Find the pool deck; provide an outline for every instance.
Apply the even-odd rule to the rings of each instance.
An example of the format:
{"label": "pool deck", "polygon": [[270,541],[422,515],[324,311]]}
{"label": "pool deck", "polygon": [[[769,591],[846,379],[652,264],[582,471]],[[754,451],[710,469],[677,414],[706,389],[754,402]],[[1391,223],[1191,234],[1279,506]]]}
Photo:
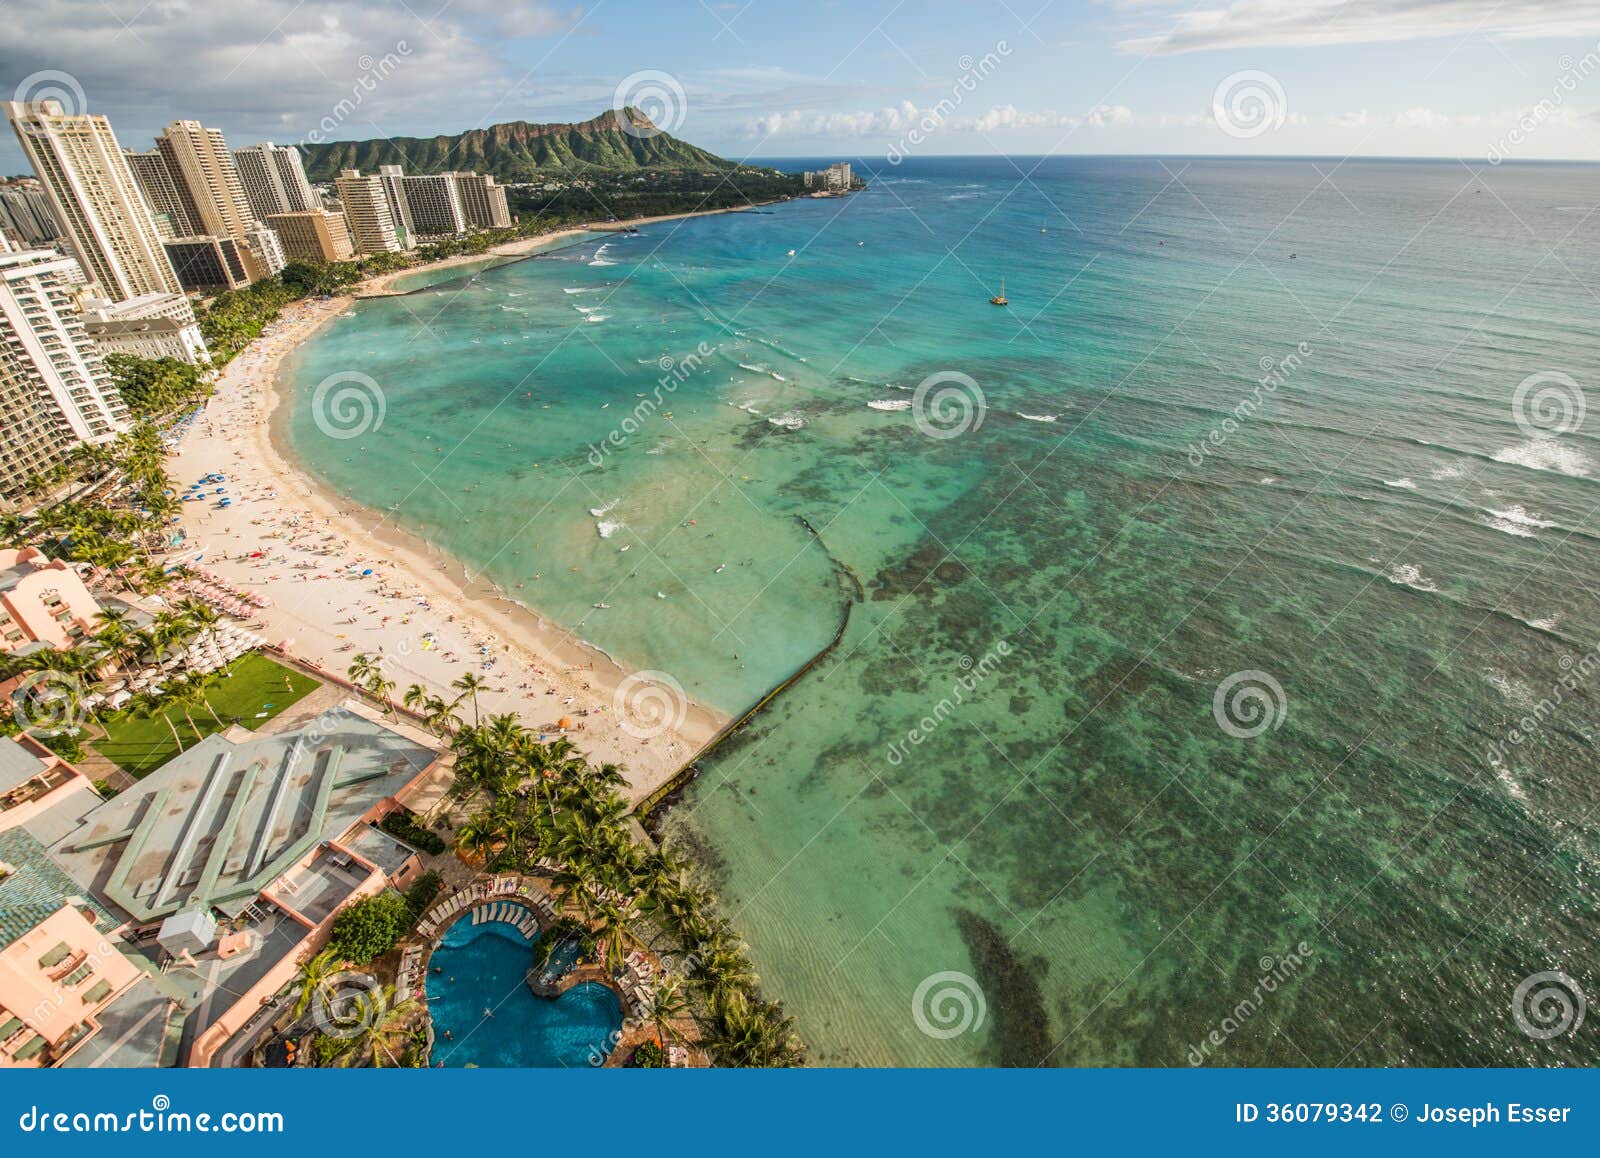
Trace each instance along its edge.
{"label": "pool deck", "polygon": [[[486,906],[509,902],[522,904],[534,915],[541,932],[562,916],[582,917],[552,890],[550,879],[533,875],[501,874],[480,878],[436,901],[420,920],[411,940],[403,944],[397,987],[413,996],[432,1030],[426,988],[429,960],[448,929],[461,919]],[[650,979],[665,973],[662,961],[653,953],[637,949],[620,972],[596,963],[575,966],[557,980],[549,997],[556,997],[583,983],[603,984],[617,995],[624,1017],[621,1034],[605,1061],[606,1068],[620,1068],[637,1045],[657,1037],[650,1015],[648,993]],[[709,1066],[709,1060],[697,1043],[698,1029],[691,1018],[682,1019],[686,1040],[679,1049],[680,1064],[695,1067]]]}

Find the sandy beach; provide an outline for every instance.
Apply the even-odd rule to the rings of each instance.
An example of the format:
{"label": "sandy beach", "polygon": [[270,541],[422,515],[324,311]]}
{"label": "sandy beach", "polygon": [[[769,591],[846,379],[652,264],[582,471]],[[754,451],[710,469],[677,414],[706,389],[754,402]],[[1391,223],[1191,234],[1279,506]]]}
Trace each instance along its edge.
{"label": "sandy beach", "polygon": [[[560,627],[512,601],[490,583],[469,579],[460,565],[384,517],[322,487],[289,460],[275,413],[288,402],[277,378],[282,360],[324,325],[351,308],[348,296],[292,304],[274,325],[218,375],[215,394],[173,454],[168,467],[180,489],[211,473],[223,473],[232,505],[222,510],[215,501],[184,503],[185,548],[170,555],[238,590],[264,595],[271,603],[249,621],[271,644],[285,643],[287,653],[342,676],[356,654],[380,655],[397,700],[413,682],[449,699],[451,682],[470,672],[485,678],[491,690],[479,695],[481,713],[516,712],[525,724],[551,736],[566,719],[565,733],[590,760],[625,766],[631,800],[638,801],[672,778],[728,721],[725,715],[647,683]],[[585,231],[571,230],[502,246],[486,256],[518,256]],[[380,294],[412,270],[363,282],[358,295]],[[482,255],[419,269],[484,260]]]}

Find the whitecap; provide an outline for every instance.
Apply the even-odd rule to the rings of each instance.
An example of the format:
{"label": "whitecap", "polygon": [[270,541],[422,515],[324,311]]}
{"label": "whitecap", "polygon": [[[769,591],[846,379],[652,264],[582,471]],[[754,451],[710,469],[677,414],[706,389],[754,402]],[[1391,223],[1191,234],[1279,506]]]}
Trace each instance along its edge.
{"label": "whitecap", "polygon": [[1554,522],[1531,514],[1519,505],[1514,505],[1504,510],[1488,510],[1485,522],[1490,527],[1515,536],[1530,538],[1535,537],[1537,530],[1554,526]]}
{"label": "whitecap", "polygon": [[803,417],[797,412],[791,411],[768,419],[768,422],[775,426],[786,429],[800,429],[805,425]]}
{"label": "whitecap", "polygon": [[1531,469],[1556,472],[1570,477],[1589,478],[1595,465],[1574,445],[1550,437],[1532,438],[1525,444],[1505,448],[1492,455],[1493,461],[1526,467]]}
{"label": "whitecap", "polygon": [[1017,417],[1027,420],[1037,422],[1054,423],[1057,419],[1057,415],[1034,415],[1018,412]]}
{"label": "whitecap", "polygon": [[573,295],[600,292],[600,287],[568,287],[563,289],[564,294]]}
{"label": "whitecap", "polygon": [[597,518],[603,517],[617,506],[621,498],[614,499],[600,507],[596,508],[590,508],[590,514]]}
{"label": "whitecap", "polygon": [[1411,479],[1406,476],[1396,480],[1384,480],[1384,485],[1392,488],[1413,490],[1417,490],[1417,484]]}
{"label": "whitecap", "polygon": [[587,314],[583,320],[587,323],[598,323],[603,322],[609,319],[609,315],[599,314]]}
{"label": "whitecap", "polygon": [[1437,468],[1430,472],[1430,477],[1436,481],[1443,481],[1461,478],[1464,472],[1462,467],[1458,465],[1448,465]]}
{"label": "whitecap", "polygon": [[607,539],[611,537],[615,531],[626,525],[621,520],[611,521],[602,520],[596,523],[596,529],[600,538]]}
{"label": "whitecap", "polygon": [[1436,592],[1437,588],[1434,581],[1424,576],[1419,566],[1414,564],[1395,564],[1390,567],[1386,576],[1391,583],[1406,586],[1422,592]]}
{"label": "whitecap", "polygon": [[874,400],[867,403],[868,408],[881,411],[900,411],[909,410],[913,404],[911,400]]}

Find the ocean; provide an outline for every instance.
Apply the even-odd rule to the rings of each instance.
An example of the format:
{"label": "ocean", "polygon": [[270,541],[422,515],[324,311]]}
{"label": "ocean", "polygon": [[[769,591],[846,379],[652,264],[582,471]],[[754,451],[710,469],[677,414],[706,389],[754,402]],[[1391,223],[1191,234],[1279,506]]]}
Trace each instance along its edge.
{"label": "ocean", "polygon": [[[1570,1016],[1600,985],[1597,920],[1600,422],[1600,332],[1600,168],[1546,164],[1168,158],[982,158],[874,164],[864,193],[645,227],[360,305],[294,356],[289,441],[307,468],[629,665],[670,673],[693,696],[735,714],[832,644],[820,662],[714,755],[664,828],[706,866],[771,995],[794,1013],[815,1063],[841,1065],[1533,1065],[1600,1062],[1600,1038]],[[341,410],[320,382],[362,374],[383,407]]]}

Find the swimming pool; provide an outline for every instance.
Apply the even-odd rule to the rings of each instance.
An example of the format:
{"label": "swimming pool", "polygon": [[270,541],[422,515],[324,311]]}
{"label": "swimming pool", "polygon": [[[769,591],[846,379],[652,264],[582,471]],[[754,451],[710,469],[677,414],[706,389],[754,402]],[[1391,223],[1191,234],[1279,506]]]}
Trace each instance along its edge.
{"label": "swimming pool", "polygon": [[433,1061],[449,1067],[578,1067],[600,1064],[622,1023],[620,1002],[611,988],[595,983],[582,983],[554,1000],[534,996],[524,980],[532,959],[531,944],[514,925],[497,919],[475,924],[465,917],[450,927],[432,957],[426,988],[435,1034]]}

